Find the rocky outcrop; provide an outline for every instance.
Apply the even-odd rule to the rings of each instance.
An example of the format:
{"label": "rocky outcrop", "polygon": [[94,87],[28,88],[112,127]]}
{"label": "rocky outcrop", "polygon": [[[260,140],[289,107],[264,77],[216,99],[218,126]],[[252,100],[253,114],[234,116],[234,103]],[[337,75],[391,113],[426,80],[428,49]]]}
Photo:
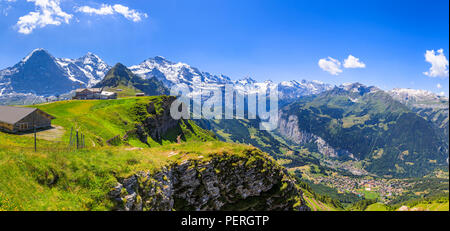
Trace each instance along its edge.
{"label": "rocky outcrop", "polygon": [[312,142],[316,140],[316,135],[312,134],[306,132],[300,131],[298,124],[299,124],[298,117],[293,115],[291,115],[286,119],[285,117],[281,117],[281,115],[280,114],[279,126],[279,130],[282,135],[292,141],[298,144],[304,144]]}
{"label": "rocky outcrop", "polygon": [[336,158],[342,156],[346,156],[351,158],[355,158],[353,154],[345,150],[338,150],[329,145],[325,140],[318,136],[301,130],[299,128],[299,121],[297,116],[291,115],[288,117],[280,113],[279,127],[279,133],[289,140],[297,144],[304,145],[304,144],[313,143],[317,146],[318,151],[324,156],[329,157]]}
{"label": "rocky outcrop", "polygon": [[[172,130],[178,129],[174,135],[178,135],[182,139],[185,137],[180,127],[180,120],[174,120],[170,114],[170,108],[172,104],[176,99],[176,97],[168,96],[161,96],[158,98],[151,99],[147,102],[136,103],[131,110],[135,120],[134,129],[128,131],[121,138],[125,143],[131,139],[136,138],[145,144],[149,145],[148,140],[149,137],[158,142],[162,140]],[[177,141],[177,136],[172,138],[174,143]]]}
{"label": "rocky outcrop", "polygon": [[270,157],[256,149],[247,150],[246,155],[220,154],[214,155],[206,160],[200,159],[189,159],[179,163],[174,163],[155,172],[141,172],[124,179],[119,179],[115,188],[110,192],[110,196],[116,203],[116,210],[127,211],[239,211],[268,211],[277,210],[286,211],[290,210],[309,211],[302,198],[302,193],[295,180],[285,169],[279,165]]}
{"label": "rocky outcrop", "polygon": [[147,144],[148,144],[148,139],[147,141],[148,136],[144,129],[142,125],[138,124],[135,124],[135,129],[129,131],[124,135],[122,139],[126,141],[131,137],[137,137],[142,143]]}
{"label": "rocky outcrop", "polygon": [[171,129],[179,125],[179,120],[174,120],[170,114],[170,108],[172,104],[176,99],[175,97],[162,97],[162,101],[157,105],[163,109],[157,112],[155,102],[150,102],[147,107],[147,112],[152,115],[146,118],[143,122],[143,126],[149,135],[155,140],[160,140],[162,136],[166,133]]}

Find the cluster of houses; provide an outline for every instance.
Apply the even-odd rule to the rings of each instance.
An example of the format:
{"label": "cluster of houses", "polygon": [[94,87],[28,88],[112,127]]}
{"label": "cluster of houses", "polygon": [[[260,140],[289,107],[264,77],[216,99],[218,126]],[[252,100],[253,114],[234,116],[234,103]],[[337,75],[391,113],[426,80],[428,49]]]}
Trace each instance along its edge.
{"label": "cluster of houses", "polygon": [[99,99],[104,100],[113,99],[117,99],[117,93],[102,90],[104,89],[102,88],[84,88],[82,89],[77,89],[75,92],[75,96],[72,98],[75,100],[92,100]]}
{"label": "cluster of houses", "polygon": [[326,177],[318,176],[313,179],[314,184],[322,184],[338,189],[339,192],[349,192],[361,196],[365,195],[364,191],[369,192],[374,192],[379,195],[382,201],[387,202],[394,196],[402,195],[403,192],[412,185],[406,181],[395,179],[371,179],[357,178],[344,176],[340,176]]}
{"label": "cluster of houses", "polygon": [[18,133],[27,132],[35,129],[42,129],[51,128],[51,121],[56,118],[39,109],[35,108],[20,107],[4,106],[0,106],[0,131],[12,133]]}

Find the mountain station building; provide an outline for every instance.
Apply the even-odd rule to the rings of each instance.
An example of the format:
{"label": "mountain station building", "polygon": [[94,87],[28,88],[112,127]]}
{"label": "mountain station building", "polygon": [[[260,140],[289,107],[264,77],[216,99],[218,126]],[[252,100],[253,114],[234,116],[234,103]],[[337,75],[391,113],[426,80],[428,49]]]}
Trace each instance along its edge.
{"label": "mountain station building", "polygon": [[103,88],[85,88],[81,89],[77,89],[73,98],[75,100],[100,100],[117,99],[117,93],[105,91],[104,92]]}

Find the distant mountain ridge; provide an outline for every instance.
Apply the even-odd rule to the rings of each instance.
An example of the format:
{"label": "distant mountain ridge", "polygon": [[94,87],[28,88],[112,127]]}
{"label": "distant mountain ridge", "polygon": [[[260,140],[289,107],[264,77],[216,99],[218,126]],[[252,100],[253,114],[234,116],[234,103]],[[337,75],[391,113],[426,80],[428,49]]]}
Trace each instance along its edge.
{"label": "distant mountain ridge", "polygon": [[[176,84],[185,84],[194,90],[209,89],[212,87],[219,87],[228,84],[234,86],[235,90],[241,93],[245,93],[250,90],[259,89],[267,89],[269,84],[275,84],[269,80],[262,82],[258,82],[249,77],[233,81],[230,77],[223,75],[214,75],[207,72],[203,72],[196,68],[184,63],[176,63],[166,60],[164,57],[158,56],[146,60],[139,65],[131,66],[130,70],[137,75],[145,79],[155,77],[161,81],[167,86],[170,87]],[[333,86],[317,81],[311,81],[303,80],[299,82],[294,80],[292,81],[287,81],[276,84],[280,92],[279,96],[281,100],[293,99],[307,95],[316,94],[331,89]]]}
{"label": "distant mountain ridge", "polygon": [[144,79],[132,73],[127,67],[120,63],[117,63],[114,67],[110,69],[105,78],[95,85],[95,87],[100,88],[108,87],[114,89],[121,88],[126,88],[135,89],[141,91],[147,95],[151,96],[164,95],[168,95],[169,93],[168,89],[160,81],[155,78]]}
{"label": "distant mountain ridge", "polygon": [[[105,62],[98,56],[89,52],[85,55],[77,59],[56,58],[44,49],[36,49],[15,65],[0,71],[0,100],[4,102],[14,102],[20,104],[20,100],[28,102],[41,101],[46,97],[66,94],[80,87],[92,87],[101,81],[112,67]],[[140,64],[129,67],[132,73],[144,79],[150,79],[154,77],[169,88],[175,84],[185,84],[198,93],[201,89],[209,89],[227,84],[234,86],[235,90],[243,94],[255,89],[266,89],[269,84],[276,84],[271,81],[258,82],[249,77],[233,81],[230,77],[223,75],[213,75],[181,62],[176,63],[159,56],[145,60]],[[433,113],[423,112],[430,117],[434,116],[435,109],[439,108],[448,111],[448,99],[427,91],[406,89],[395,89],[388,92],[393,98],[402,103],[415,108],[434,108]],[[317,81],[300,80],[302,81],[291,80],[278,83],[279,97],[283,105],[293,102],[300,97],[322,93],[333,89],[332,85]],[[449,122],[442,118],[437,120],[444,126]],[[353,84],[342,85],[343,89]]]}
{"label": "distant mountain ridge", "polygon": [[[55,58],[50,53],[43,49],[36,49],[14,66],[0,71],[0,99],[5,102],[14,97],[14,102],[26,101],[30,102],[33,95],[35,96],[35,100],[41,101],[46,97],[66,94],[80,87],[91,87],[99,83],[106,75],[111,67],[98,56],[89,52],[84,56],[77,59]],[[200,70],[187,64],[179,62],[179,63],[172,62],[160,56],[145,60],[141,64],[129,67],[134,74],[144,79],[150,79],[154,77],[160,81],[168,88],[176,84],[185,84],[198,93],[201,89],[209,89],[223,86],[227,84],[233,85],[237,91],[243,94],[250,90],[259,89],[265,89],[270,84],[275,84],[271,81],[258,82],[250,78],[246,78],[234,81],[229,77],[222,75],[214,75]],[[303,80],[299,82],[295,81],[288,81],[277,84],[280,91],[280,96],[281,100],[291,100],[305,95],[316,94],[331,89],[333,86],[317,81],[311,81]]]}
{"label": "distant mountain ridge", "polygon": [[449,99],[446,97],[437,95],[431,92],[423,90],[405,89],[394,89],[388,92],[393,98],[406,105],[413,111],[417,114],[429,121],[433,122],[436,126],[442,130],[449,140]]}
{"label": "distant mountain ridge", "polygon": [[0,71],[0,96],[13,93],[24,94],[33,94],[39,96],[53,96],[63,94],[71,91],[77,88],[84,87],[89,87],[99,82],[106,74],[111,67],[94,54],[90,53],[78,59],[68,59],[56,58],[43,49],[36,49],[14,66]]}

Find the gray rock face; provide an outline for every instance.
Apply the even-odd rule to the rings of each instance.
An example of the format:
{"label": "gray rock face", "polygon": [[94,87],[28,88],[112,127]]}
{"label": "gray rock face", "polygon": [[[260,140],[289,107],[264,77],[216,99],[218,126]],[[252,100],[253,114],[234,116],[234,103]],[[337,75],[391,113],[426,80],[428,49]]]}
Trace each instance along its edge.
{"label": "gray rock face", "polygon": [[177,99],[174,97],[164,97],[161,103],[161,107],[165,110],[162,110],[161,114],[157,114],[154,103],[152,101],[147,107],[147,112],[156,116],[149,117],[143,122],[143,126],[151,137],[155,140],[160,140],[163,135],[170,129],[175,127],[179,125],[179,121],[172,118],[170,114],[170,110],[171,104]]}
{"label": "gray rock face", "polygon": [[296,184],[296,180],[288,174],[286,170],[267,157],[261,154],[247,158],[224,154],[225,156],[215,157],[206,162],[199,160],[187,160],[179,164],[174,164],[155,173],[145,172],[140,172],[126,179],[120,180],[116,187],[110,193],[110,197],[117,202],[116,210],[127,211],[170,211],[174,210],[181,211],[238,211],[242,210],[251,211],[290,210],[309,211],[302,198],[302,193]]}
{"label": "gray rock face", "polygon": [[286,119],[280,114],[279,126],[279,130],[282,135],[292,141],[298,144],[304,144],[312,142],[318,138],[313,134],[311,134],[306,132],[300,131],[299,127],[298,126],[299,122],[297,116],[291,115]]}
{"label": "gray rock face", "polygon": [[325,156],[328,157],[336,158],[340,156],[347,156],[354,159],[353,154],[345,150],[337,150],[328,144],[325,140],[318,136],[304,131],[300,130],[298,125],[299,121],[297,116],[293,115],[288,116],[281,113],[279,119],[280,117],[279,124],[279,130],[281,135],[295,143],[301,145],[309,143],[314,143],[317,147],[320,153]]}

